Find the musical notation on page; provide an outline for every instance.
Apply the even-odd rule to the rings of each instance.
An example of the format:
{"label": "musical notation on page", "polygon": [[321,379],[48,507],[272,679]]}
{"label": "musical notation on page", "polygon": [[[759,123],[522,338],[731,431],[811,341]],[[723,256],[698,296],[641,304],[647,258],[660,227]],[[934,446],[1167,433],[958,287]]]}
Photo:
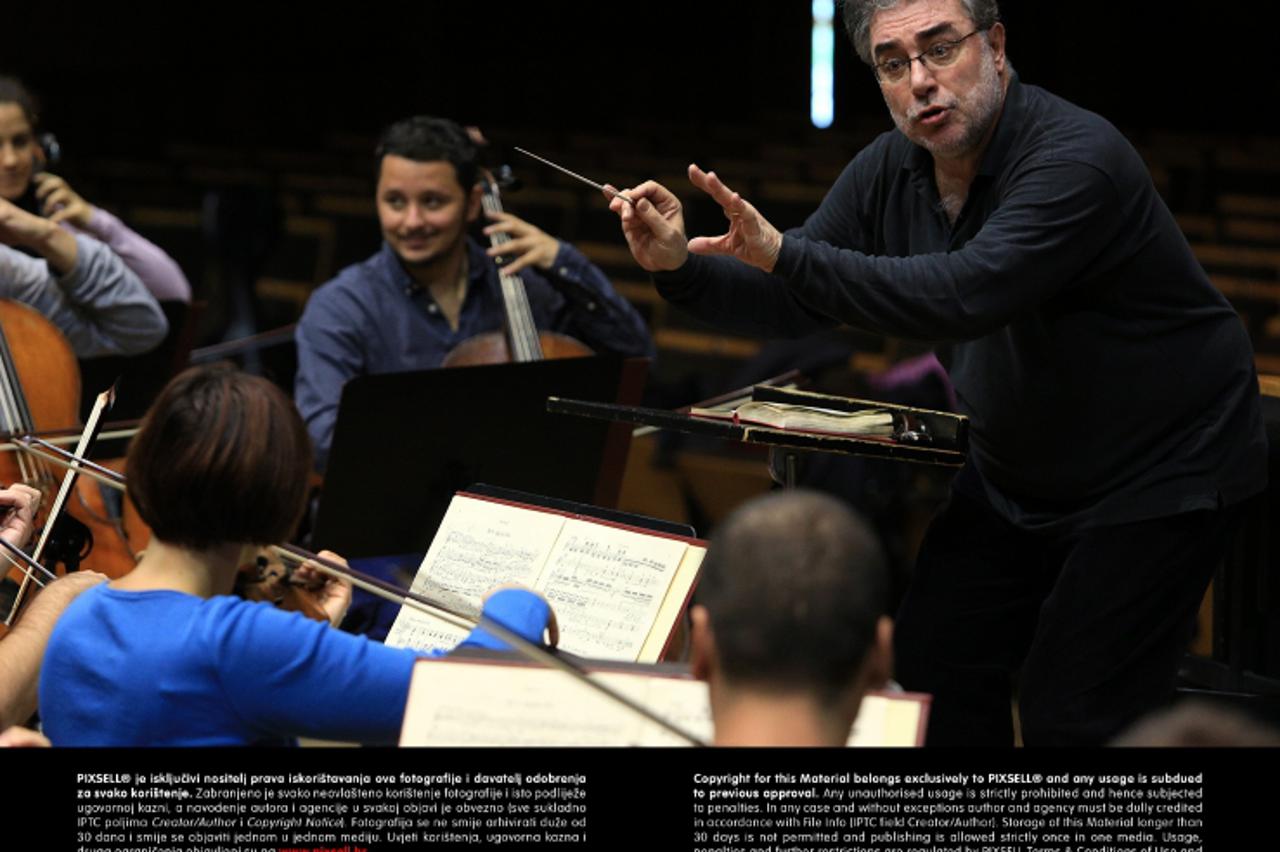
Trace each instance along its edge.
{"label": "musical notation on page", "polygon": [[[563,524],[563,517],[528,511],[498,503],[456,498],[451,504],[411,586],[413,592],[432,598],[441,598],[441,593],[456,596],[479,609],[484,594],[497,586],[513,583],[533,587]],[[451,649],[466,637],[467,631],[445,623],[429,615],[405,608],[401,610],[386,639],[387,645],[428,650]]]}
{"label": "musical notation on page", "polygon": [[[547,670],[457,661],[428,663],[430,678],[414,678],[401,745],[495,746],[609,746],[613,745],[678,746],[686,744],[654,724],[622,709],[580,684],[562,679],[546,680]],[[699,736],[710,737],[711,722],[704,683],[680,678],[655,678],[612,672],[592,675],[620,692],[662,714],[678,718]]]}
{"label": "musical notation on page", "polygon": [[[555,610],[560,629],[560,648],[582,656],[630,661],[659,659],[696,578],[703,548],[686,540],[533,507],[460,494],[455,497],[415,577],[412,589],[433,599],[449,593],[478,608],[484,593],[500,585],[520,584],[541,593]],[[453,647],[466,634],[427,615],[402,609],[386,640],[389,645],[431,649]]]}
{"label": "musical notation on page", "polygon": [[[527,666],[450,659],[418,662],[410,690],[400,745],[413,746],[682,746],[688,744],[651,722],[608,701],[581,684],[564,678],[554,671]],[[594,671],[592,676],[701,738],[712,738],[712,722],[707,685],[703,682],[638,667],[629,671]],[[909,747],[922,745],[930,697],[921,694],[873,691],[863,698],[848,746]]]}
{"label": "musical notation on page", "polygon": [[680,540],[638,535],[625,530],[576,520],[566,522],[537,585],[561,617],[561,646],[583,656],[635,660],[643,645],[673,575],[688,546]]}
{"label": "musical notation on page", "polygon": [[485,593],[496,586],[511,583],[533,587],[563,525],[563,517],[485,501],[454,499],[415,579],[413,590],[427,592],[426,584],[429,580],[454,593],[477,603]]}

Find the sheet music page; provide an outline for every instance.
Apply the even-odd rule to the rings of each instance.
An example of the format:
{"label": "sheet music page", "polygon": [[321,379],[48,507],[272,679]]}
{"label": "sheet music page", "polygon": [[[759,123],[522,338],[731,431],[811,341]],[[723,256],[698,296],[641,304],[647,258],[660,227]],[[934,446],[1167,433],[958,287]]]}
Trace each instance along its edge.
{"label": "sheet music page", "polygon": [[[667,677],[647,677],[618,673],[607,673],[599,676],[615,689],[668,721],[709,744],[714,739],[714,729],[706,683],[698,680]],[[650,747],[689,746],[688,742],[658,725],[637,716],[634,745]]]}
{"label": "sheet music page", "polygon": [[867,693],[863,699],[848,742],[849,747],[916,747],[919,733],[923,706],[919,696],[913,694],[881,692]]}
{"label": "sheet music page", "polygon": [[[442,593],[459,597],[478,609],[484,594],[497,586],[512,583],[533,587],[565,521],[563,516],[458,495],[453,499],[411,586],[412,591],[438,600]],[[424,650],[453,648],[469,632],[403,606],[386,638],[386,645]]]}
{"label": "sheet music page", "polygon": [[689,544],[660,606],[652,628],[639,657],[635,661],[645,663],[655,663],[659,661],[679,621],[683,616],[693,587],[700,573],[700,567],[706,552],[705,547],[695,544]]}
{"label": "sheet music page", "polygon": [[466,629],[459,628],[426,614],[402,608],[389,631],[384,643],[388,646],[410,648],[421,651],[449,650],[455,647],[464,640],[470,631]]}
{"label": "sheet music page", "polygon": [[[403,604],[383,644],[393,647],[405,647],[423,651],[450,650],[463,641],[470,632],[470,627],[425,613],[408,605]],[[469,615],[478,620],[480,609],[468,600],[442,590],[428,582],[426,595],[431,599],[439,601],[454,611]],[[416,582],[413,590],[418,591]]]}
{"label": "sheet music page", "polygon": [[[401,746],[683,746],[689,743],[559,671],[529,667],[455,661],[422,661],[415,669],[400,742]],[[598,673],[591,675],[670,720],[675,721],[697,736],[710,738],[711,728],[705,683],[685,679],[614,673]]]}
{"label": "sheet music page", "polygon": [[[422,660],[414,668],[400,746],[682,746],[689,743],[559,671],[529,666],[447,660]],[[686,678],[655,675],[641,672],[596,672],[591,675],[697,737],[710,743],[713,731],[706,683]],[[918,742],[924,704],[918,694],[870,692],[865,696],[847,745],[866,747],[914,747]]]}
{"label": "sheet music page", "polygon": [[668,587],[687,548],[686,542],[574,519],[566,522],[537,587],[556,610],[561,632],[560,647],[573,653],[594,658],[637,661]]}

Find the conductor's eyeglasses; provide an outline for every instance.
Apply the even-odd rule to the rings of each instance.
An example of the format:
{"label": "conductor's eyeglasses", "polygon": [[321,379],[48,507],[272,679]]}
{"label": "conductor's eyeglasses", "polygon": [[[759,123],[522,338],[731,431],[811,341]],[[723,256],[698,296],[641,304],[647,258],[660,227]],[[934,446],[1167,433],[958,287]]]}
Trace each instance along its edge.
{"label": "conductor's eyeglasses", "polygon": [[908,77],[911,63],[918,60],[927,68],[936,69],[946,67],[955,63],[961,55],[963,42],[984,30],[978,29],[959,39],[935,42],[915,57],[893,57],[874,65],[875,74],[881,83],[897,84]]}

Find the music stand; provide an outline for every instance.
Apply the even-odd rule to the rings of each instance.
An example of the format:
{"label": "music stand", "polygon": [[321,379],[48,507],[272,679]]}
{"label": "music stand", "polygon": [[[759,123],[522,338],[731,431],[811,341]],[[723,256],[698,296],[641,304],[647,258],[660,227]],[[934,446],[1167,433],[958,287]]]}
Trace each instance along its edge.
{"label": "music stand", "polygon": [[638,401],[647,367],[645,360],[593,357],[373,375],[354,378],[344,388],[315,524],[314,545],[352,557],[425,552],[455,492],[479,482],[599,505],[616,505],[630,428],[546,412],[547,397],[561,395],[604,402]]}
{"label": "music stand", "polygon": [[784,470],[780,482],[787,487],[795,487],[796,453],[803,451],[818,451],[898,460],[958,468],[964,464],[968,447],[968,419],[961,415],[888,403],[835,396],[791,389],[757,385],[752,390],[751,399],[755,401],[819,407],[848,412],[874,408],[891,412],[895,425],[895,435],[891,438],[801,430],[787,430],[732,421],[694,416],[686,410],[670,411],[565,398],[550,398],[547,403],[549,411],[599,419],[631,423],[716,438],[726,441],[769,446],[772,453],[780,453]]}

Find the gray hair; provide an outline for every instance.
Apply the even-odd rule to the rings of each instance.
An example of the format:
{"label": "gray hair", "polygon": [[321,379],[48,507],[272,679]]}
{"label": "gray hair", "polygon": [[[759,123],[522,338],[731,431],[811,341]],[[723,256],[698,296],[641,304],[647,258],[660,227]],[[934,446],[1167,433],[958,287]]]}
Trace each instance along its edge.
{"label": "gray hair", "polygon": [[[872,20],[877,12],[895,8],[902,0],[844,0],[843,9],[843,17],[846,31],[859,57],[868,65],[874,65],[870,41],[870,29]],[[960,0],[964,9],[979,31],[988,29],[1000,20],[997,0]],[[909,3],[915,0],[904,0]]]}

